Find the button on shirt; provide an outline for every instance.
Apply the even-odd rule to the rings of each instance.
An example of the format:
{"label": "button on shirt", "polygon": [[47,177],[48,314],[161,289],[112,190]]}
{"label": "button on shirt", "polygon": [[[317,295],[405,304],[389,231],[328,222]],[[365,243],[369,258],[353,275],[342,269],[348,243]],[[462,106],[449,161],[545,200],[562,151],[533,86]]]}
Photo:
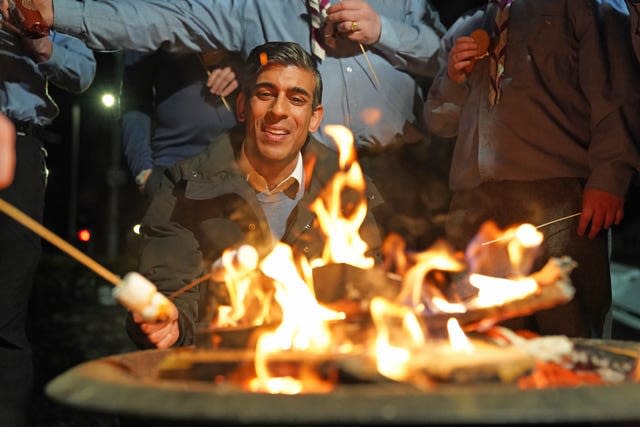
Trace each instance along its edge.
{"label": "button on shirt", "polygon": [[[55,25],[59,30],[83,36],[91,47],[99,49],[122,47],[138,50],[155,50],[161,47],[178,51],[203,51],[220,48],[241,53],[245,58],[254,47],[273,40],[286,40],[298,42],[307,51],[311,51],[310,25],[306,0],[234,0],[222,1],[198,0],[111,0],[78,2],[74,0],[54,0],[56,14]],[[375,45],[367,47],[371,65],[382,83],[378,89],[366,59],[359,49],[343,57],[327,56],[319,65],[324,85],[324,104],[332,107],[325,109],[323,124],[342,124],[353,131],[358,147],[382,146],[391,143],[398,134],[402,134],[406,123],[415,123],[414,99],[420,96],[420,90],[412,75],[432,77],[436,70],[427,63],[437,49],[444,29],[432,7],[423,0],[370,0],[369,4],[381,15],[382,30],[379,41]],[[320,131],[313,135],[326,145],[334,147],[334,141]]]}
{"label": "button on shirt", "polygon": [[304,177],[302,155],[298,153],[296,165],[291,174],[285,178],[272,189],[269,189],[267,181],[263,176],[256,171],[246,157],[243,144],[238,161],[238,165],[240,169],[245,175],[248,183],[258,192],[257,198],[264,212],[273,235],[276,239],[280,240],[286,231],[286,223],[292,211],[301,199],[304,193]]}

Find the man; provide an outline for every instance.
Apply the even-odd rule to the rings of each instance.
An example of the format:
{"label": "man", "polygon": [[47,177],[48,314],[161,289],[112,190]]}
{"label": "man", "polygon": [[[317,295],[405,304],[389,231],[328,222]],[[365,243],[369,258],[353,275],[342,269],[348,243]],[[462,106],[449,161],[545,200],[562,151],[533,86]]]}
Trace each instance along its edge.
{"label": "man", "polygon": [[[42,11],[46,21],[61,31],[81,37],[94,49],[117,48],[151,51],[161,48],[181,52],[202,52],[220,48],[246,56],[252,48],[268,41],[284,40],[297,42],[320,61],[319,69],[325,83],[325,111],[323,124],[343,124],[354,133],[363,168],[376,182],[392,210],[385,215],[386,229],[407,232],[425,228],[419,234],[428,235],[432,225],[424,213],[437,209],[438,201],[433,199],[428,181],[434,178],[423,168],[429,157],[429,141],[416,117],[421,117],[423,95],[417,79],[431,79],[436,71],[427,63],[438,47],[444,28],[430,2],[422,0],[346,0],[332,4],[324,10],[321,6],[330,1],[250,0],[213,1],[209,0],[113,0],[80,2],[73,0],[34,0],[34,4]],[[333,141],[325,135],[322,125],[313,135],[324,144],[335,148]],[[312,26],[312,16],[319,16],[318,29]],[[393,224],[408,216],[408,220],[397,225]]]}
{"label": "man", "polygon": [[[212,143],[205,152],[167,169],[161,185],[144,218],[142,230],[145,239],[139,270],[165,293],[173,292],[206,273],[212,262],[219,257],[224,249],[241,242],[249,243],[263,251],[279,240],[291,245],[295,252],[312,257],[321,255],[324,241],[313,223],[315,217],[308,207],[338,169],[337,155],[310,136],[320,125],[324,111],[320,102],[322,95],[322,80],[311,57],[295,42],[273,42],[256,47],[247,58],[246,81],[236,103],[237,118],[242,125]],[[128,322],[129,334],[138,345],[162,348],[193,343],[201,289],[192,289],[173,300],[178,309],[169,321],[156,324],[143,323],[137,316]],[[373,250],[380,245],[380,239],[370,210],[381,202],[374,189],[368,188],[369,212],[361,230],[362,237]],[[308,166],[315,162],[310,175]]]}
{"label": "man", "polygon": [[[42,221],[47,173],[45,164],[44,139],[44,127],[50,124],[58,114],[58,107],[48,94],[48,83],[53,84],[74,93],[81,93],[91,84],[96,70],[96,63],[92,52],[80,41],[67,35],[55,33],[50,37],[33,40],[17,36],[0,28],[0,111],[10,119],[15,129],[15,172],[12,184],[0,191],[0,197],[18,208],[38,221]],[[25,425],[33,378],[33,371],[30,346],[25,329],[25,325],[33,278],[39,259],[41,248],[39,237],[5,215],[0,215],[0,426],[20,426]]]}
{"label": "man", "polygon": [[[448,237],[460,248],[464,248],[484,220],[493,219],[501,226],[524,222],[540,224],[580,212],[581,216],[562,221],[545,228],[545,241],[540,263],[552,256],[570,255],[579,265],[570,278],[577,291],[573,302],[513,324],[547,334],[592,337],[602,337],[604,317],[611,301],[606,229],[622,221],[625,194],[633,175],[640,167],[640,161],[621,118],[618,104],[608,96],[606,60],[603,55],[597,17],[597,4],[590,1],[554,0],[516,0],[492,2],[461,17],[445,35],[439,55],[440,70],[430,90],[425,113],[430,129],[441,136],[457,136],[451,168],[450,185],[454,191],[447,226]],[[478,50],[478,43],[468,35],[482,27],[492,35],[494,26],[507,32],[496,30],[488,57]]]}

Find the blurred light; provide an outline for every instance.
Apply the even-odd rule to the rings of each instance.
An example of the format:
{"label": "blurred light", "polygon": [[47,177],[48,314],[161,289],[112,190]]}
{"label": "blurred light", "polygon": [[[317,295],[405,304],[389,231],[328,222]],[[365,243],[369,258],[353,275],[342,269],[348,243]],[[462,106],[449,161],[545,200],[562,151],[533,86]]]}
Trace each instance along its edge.
{"label": "blurred light", "polygon": [[104,95],[103,93],[101,100],[104,106],[108,108],[110,108],[114,106],[116,101],[116,99],[114,95],[110,93],[105,93]]}
{"label": "blurred light", "polygon": [[141,225],[139,224],[135,224],[132,229],[134,234],[139,235],[140,235],[140,229]]}
{"label": "blurred light", "polygon": [[90,241],[91,237],[91,233],[89,229],[81,229],[77,231],[77,236],[78,240],[85,243]]}

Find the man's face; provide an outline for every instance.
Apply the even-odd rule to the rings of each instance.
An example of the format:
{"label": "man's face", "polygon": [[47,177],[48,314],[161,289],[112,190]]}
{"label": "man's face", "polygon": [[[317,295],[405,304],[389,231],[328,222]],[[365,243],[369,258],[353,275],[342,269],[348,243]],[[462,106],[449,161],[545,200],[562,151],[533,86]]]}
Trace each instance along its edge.
{"label": "man's face", "polygon": [[311,72],[297,67],[274,64],[266,67],[258,76],[248,101],[243,92],[238,96],[237,105],[238,120],[246,124],[245,152],[253,167],[260,173],[286,167],[294,162],[309,133],[317,130],[322,119],[323,111],[321,106],[312,107],[315,78]]}

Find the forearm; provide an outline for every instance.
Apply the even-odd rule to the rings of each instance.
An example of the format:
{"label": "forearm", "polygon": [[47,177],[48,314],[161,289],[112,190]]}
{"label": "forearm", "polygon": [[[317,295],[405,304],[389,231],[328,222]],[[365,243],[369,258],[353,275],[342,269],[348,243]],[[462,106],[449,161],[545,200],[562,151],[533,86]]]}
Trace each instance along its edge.
{"label": "forearm", "polygon": [[[438,19],[437,14],[430,10],[428,14],[424,2],[409,1],[411,10],[406,13],[404,22],[381,16],[381,32],[379,41],[373,47],[379,52],[391,63],[397,68],[421,76],[433,77],[434,72],[429,66],[429,60],[437,51],[441,37],[444,33],[444,28]],[[430,20],[425,23],[422,18],[426,15],[431,16]]]}
{"label": "forearm", "polygon": [[38,68],[40,69],[50,82],[59,87],[73,93],[80,93],[87,89],[91,84],[95,76],[97,65],[93,52],[89,49],[78,39],[62,34],[54,33],[51,54],[47,61],[38,64]]}
{"label": "forearm", "polygon": [[176,0],[169,2],[161,0],[87,0],[80,2],[73,0],[54,0],[54,26],[57,30],[80,37],[94,50],[125,49],[144,51],[154,51],[160,48],[181,52],[198,52],[220,48],[231,50],[239,50],[241,42],[237,29],[242,23],[237,19],[242,12],[242,2],[238,0],[229,0],[222,2],[212,2],[204,0]]}

